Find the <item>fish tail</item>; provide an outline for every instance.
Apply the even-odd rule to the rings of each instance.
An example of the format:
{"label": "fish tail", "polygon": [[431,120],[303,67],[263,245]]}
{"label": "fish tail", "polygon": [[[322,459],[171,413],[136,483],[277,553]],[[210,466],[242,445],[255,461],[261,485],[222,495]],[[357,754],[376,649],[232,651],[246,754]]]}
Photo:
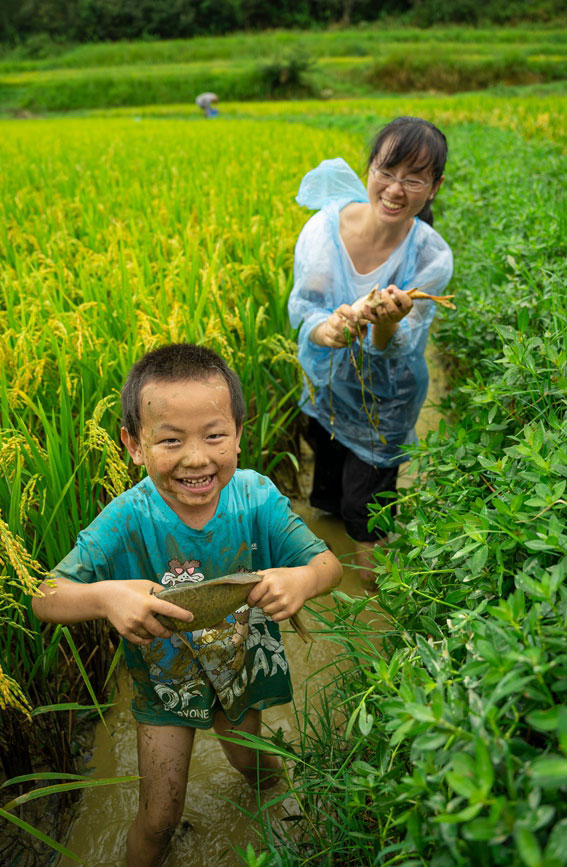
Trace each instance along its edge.
{"label": "fish tail", "polygon": [[456,306],[449,300],[455,297],[454,295],[438,296],[423,292],[415,287],[407,291],[407,295],[412,298],[431,300],[438,303],[443,306],[452,309],[456,309]]}
{"label": "fish tail", "polygon": [[197,655],[194,649],[184,633],[180,632],[176,633],[181,640],[186,646],[189,650],[193,658],[193,659],[197,659]]}
{"label": "fish tail", "polygon": [[310,632],[304,624],[300,616],[296,613],[290,617],[290,622],[292,626],[295,631],[299,636],[306,644],[313,643],[314,639]]}

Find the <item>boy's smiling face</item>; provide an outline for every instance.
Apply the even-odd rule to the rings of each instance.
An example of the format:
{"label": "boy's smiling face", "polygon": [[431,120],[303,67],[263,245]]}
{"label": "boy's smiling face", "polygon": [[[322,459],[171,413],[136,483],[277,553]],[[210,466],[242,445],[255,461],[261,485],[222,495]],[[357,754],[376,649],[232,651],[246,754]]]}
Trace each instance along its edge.
{"label": "boy's smiling face", "polygon": [[215,513],[221,491],[231,479],[237,466],[241,430],[236,429],[228,386],[222,376],[213,375],[206,380],[186,380],[174,381],[152,380],[143,387],[140,397],[141,428],[138,440],[122,428],[122,439],[136,465],[145,465],[148,473],[159,493],[185,524],[198,529],[202,528]]}

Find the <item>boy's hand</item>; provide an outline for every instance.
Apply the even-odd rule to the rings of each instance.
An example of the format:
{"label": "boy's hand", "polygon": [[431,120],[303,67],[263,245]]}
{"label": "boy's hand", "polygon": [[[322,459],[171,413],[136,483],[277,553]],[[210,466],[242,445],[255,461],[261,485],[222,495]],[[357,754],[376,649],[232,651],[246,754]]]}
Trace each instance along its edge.
{"label": "boy's hand", "polygon": [[187,621],[187,630],[190,630],[190,622],[193,618],[193,614],[169,602],[157,598],[153,593],[160,588],[152,581],[141,579],[103,582],[106,586],[105,605],[105,615],[123,637],[135,644],[142,646],[149,645],[156,637],[167,638],[173,634],[155,618],[156,613]]}
{"label": "boy's hand", "polygon": [[276,622],[289,618],[298,611],[309,597],[306,592],[308,567],[296,567],[292,568],[273,568],[265,570],[257,570],[257,574],[262,576],[263,580],[254,587],[247,598],[247,604],[251,607],[258,606]]}
{"label": "boy's hand", "polygon": [[297,613],[307,600],[327,592],[339,584],[342,574],[342,566],[333,553],[328,550],[315,555],[306,566],[273,568],[255,571],[264,578],[248,593],[247,604],[251,607],[258,606],[277,623]]}

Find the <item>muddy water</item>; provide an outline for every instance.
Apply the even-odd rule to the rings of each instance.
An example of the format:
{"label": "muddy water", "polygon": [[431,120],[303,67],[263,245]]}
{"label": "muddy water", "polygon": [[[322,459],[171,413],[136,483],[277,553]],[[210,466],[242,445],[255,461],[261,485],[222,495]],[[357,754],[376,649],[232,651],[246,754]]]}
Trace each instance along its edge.
{"label": "muddy water", "polygon": [[[242,863],[230,847],[230,843],[245,847],[250,841],[258,852],[260,845],[252,823],[235,805],[239,804],[248,811],[257,812],[257,797],[227,763],[218,741],[204,730],[196,733],[184,815],[193,828],[176,837],[166,863],[167,867],[211,867],[234,867]],[[137,783],[86,790],[66,845],[73,852],[84,858],[90,867],[115,867],[125,864],[123,856],[128,828],[136,813],[138,793]],[[137,763],[135,730],[129,708],[130,692],[127,676],[123,673],[119,680],[120,692],[115,698],[116,705],[106,714],[107,731],[101,724],[97,727],[92,755],[86,772],[98,778],[137,774]],[[321,638],[308,648],[284,623],[284,642],[291,667],[296,707],[302,712],[306,693],[313,698],[317,687],[330,676],[324,673],[307,680],[316,672],[330,664],[337,655],[338,646]],[[294,503],[295,507],[318,534],[328,542],[338,556],[349,553],[352,546],[339,520],[321,514],[301,503]],[[265,725],[275,731],[281,727],[286,734],[296,729],[293,705],[285,705],[266,710],[263,714]],[[348,570],[341,588],[353,596],[361,593],[354,570]],[[317,630],[316,622],[304,610],[302,617],[309,629]],[[284,814],[285,807],[278,807],[270,812],[273,820]],[[264,801],[284,789],[280,787],[263,796]],[[71,861],[63,858],[59,864],[70,867]]]}
{"label": "muddy water", "polygon": [[[253,823],[242,811],[257,812],[257,797],[228,764],[217,740],[205,731],[198,731],[195,741],[183,818],[192,826],[175,836],[165,867],[218,867],[236,867],[242,863],[231,846],[245,847],[250,842],[258,850],[262,847]],[[136,813],[138,793],[137,782],[86,790],[66,844],[71,851],[77,854],[91,867],[123,867],[127,830]],[[130,693],[127,676],[122,674],[114,706],[106,715],[106,727],[98,725],[90,761],[84,771],[97,778],[137,774],[135,728],[129,711]],[[320,639],[308,648],[292,631],[284,631],[284,642],[292,672],[296,706],[300,714],[309,701],[315,700],[317,687],[331,678],[325,670],[337,658],[338,646],[332,642]],[[353,543],[346,535],[341,521],[311,508],[306,502],[310,480],[309,476],[310,454],[305,452],[304,497],[293,504],[314,532],[326,541],[345,566],[345,575],[340,589],[352,596],[364,594],[355,569],[350,567]],[[438,414],[430,404],[437,402],[444,388],[443,375],[434,355],[428,357],[431,378],[429,394],[418,424],[418,435],[422,436],[438,424]],[[281,727],[286,734],[296,732],[296,722],[293,705],[270,708],[263,715],[266,726],[274,731]],[[270,810],[273,821],[285,814],[282,805]],[[316,629],[314,621],[303,612],[308,627]],[[69,867],[73,862],[63,857],[58,867]],[[369,613],[365,619],[375,619],[379,627],[379,615]],[[408,485],[407,472],[400,480],[400,485]],[[273,796],[273,791],[263,796],[264,802]]]}

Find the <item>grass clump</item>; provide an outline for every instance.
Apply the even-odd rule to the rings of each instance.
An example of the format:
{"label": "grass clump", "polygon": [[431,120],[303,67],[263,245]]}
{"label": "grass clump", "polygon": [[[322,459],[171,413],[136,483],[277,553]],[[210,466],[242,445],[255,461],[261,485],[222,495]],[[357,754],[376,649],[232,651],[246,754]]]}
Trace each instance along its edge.
{"label": "grass clump", "polygon": [[276,56],[262,64],[260,68],[259,76],[269,96],[273,96],[289,98],[300,95],[311,95],[313,90],[307,75],[314,65],[314,60],[306,53],[300,49],[295,49],[281,56]]}

